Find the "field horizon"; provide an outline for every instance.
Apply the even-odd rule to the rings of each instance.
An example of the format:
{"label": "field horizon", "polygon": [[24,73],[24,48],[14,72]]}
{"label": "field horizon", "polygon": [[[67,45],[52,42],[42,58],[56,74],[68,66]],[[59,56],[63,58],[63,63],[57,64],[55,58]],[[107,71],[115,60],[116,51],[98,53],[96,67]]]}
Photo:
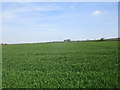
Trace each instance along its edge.
{"label": "field horizon", "polygon": [[[1,42],[0,45],[7,45],[12,44],[10,45],[15,44],[36,44],[49,43],[63,43],[67,40],[71,40],[66,42],[93,42],[106,41],[120,41],[120,37],[115,37],[113,38],[106,38],[92,39],[80,40],[76,40],[66,39],[59,41],[60,40],[56,41],[58,40],[54,41],[56,40],[51,41],[47,41],[39,42],[27,42],[13,43],[5,43]],[[104,40],[101,40],[102,39]]]}

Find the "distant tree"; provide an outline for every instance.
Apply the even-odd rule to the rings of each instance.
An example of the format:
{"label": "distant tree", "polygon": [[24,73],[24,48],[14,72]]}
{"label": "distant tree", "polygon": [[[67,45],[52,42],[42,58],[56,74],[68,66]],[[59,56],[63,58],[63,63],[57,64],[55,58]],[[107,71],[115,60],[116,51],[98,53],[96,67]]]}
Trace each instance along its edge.
{"label": "distant tree", "polygon": [[100,38],[100,41],[104,41],[104,38]]}
{"label": "distant tree", "polygon": [[3,45],[3,43],[0,44]]}
{"label": "distant tree", "polygon": [[4,45],[4,43],[1,43],[1,45]]}
{"label": "distant tree", "polygon": [[85,40],[88,41],[89,41],[89,39]]}
{"label": "distant tree", "polygon": [[118,37],[117,40],[120,41],[120,37]]}
{"label": "distant tree", "polygon": [[71,42],[71,40],[70,39],[66,39],[66,40],[63,41],[65,42]]}
{"label": "distant tree", "polygon": [[1,43],[1,45],[7,45],[7,43]]}

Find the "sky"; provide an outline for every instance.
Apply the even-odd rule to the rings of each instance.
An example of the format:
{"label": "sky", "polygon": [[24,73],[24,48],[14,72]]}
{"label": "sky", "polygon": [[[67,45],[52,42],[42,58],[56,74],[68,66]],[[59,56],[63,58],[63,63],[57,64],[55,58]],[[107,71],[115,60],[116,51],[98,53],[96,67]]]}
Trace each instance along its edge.
{"label": "sky", "polygon": [[118,3],[116,2],[55,2],[9,2],[5,2],[3,3],[2,4],[2,13],[0,16],[2,15],[2,28],[3,26],[2,33],[2,42],[7,43],[12,43],[41,42],[62,41],[66,39],[77,40],[82,40],[106,38],[111,38],[118,37]]}

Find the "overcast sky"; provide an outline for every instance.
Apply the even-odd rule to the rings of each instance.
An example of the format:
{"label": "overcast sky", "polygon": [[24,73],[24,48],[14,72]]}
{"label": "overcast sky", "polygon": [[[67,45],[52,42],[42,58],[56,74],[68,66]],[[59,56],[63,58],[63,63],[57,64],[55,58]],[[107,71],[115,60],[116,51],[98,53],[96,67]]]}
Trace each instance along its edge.
{"label": "overcast sky", "polygon": [[3,18],[3,42],[9,43],[13,43],[32,42],[37,42],[56,41],[60,41],[65,39],[78,40],[94,39],[98,39],[102,37],[107,38],[118,37],[118,3],[116,2],[102,2],[104,3],[96,2],[75,2],[77,3],[69,2],[58,3],[50,2],[43,2],[45,3],[40,2],[34,3],[36,2],[30,2],[32,3],[26,2],[21,2],[16,3],[12,2],[5,2],[7,3],[3,3],[3,12],[2,10]]}

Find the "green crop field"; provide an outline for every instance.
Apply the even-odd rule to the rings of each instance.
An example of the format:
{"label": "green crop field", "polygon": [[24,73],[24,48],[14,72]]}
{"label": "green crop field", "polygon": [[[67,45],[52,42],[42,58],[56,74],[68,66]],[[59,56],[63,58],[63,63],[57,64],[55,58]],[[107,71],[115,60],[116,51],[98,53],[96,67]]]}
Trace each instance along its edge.
{"label": "green crop field", "polygon": [[5,88],[117,88],[118,86],[118,42],[116,41],[105,41],[101,42],[79,42],[59,43],[52,43],[32,44],[11,45],[3,45],[2,50],[3,50],[2,55],[2,87]]}

